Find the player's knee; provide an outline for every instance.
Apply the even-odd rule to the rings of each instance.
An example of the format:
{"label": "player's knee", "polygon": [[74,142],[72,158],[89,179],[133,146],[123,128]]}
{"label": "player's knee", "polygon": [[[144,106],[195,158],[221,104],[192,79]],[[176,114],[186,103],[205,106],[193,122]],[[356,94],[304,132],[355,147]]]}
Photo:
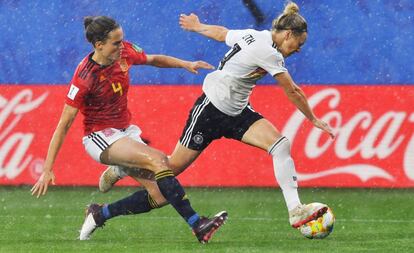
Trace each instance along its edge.
{"label": "player's knee", "polygon": [[147,160],[148,166],[147,168],[155,173],[156,173],[169,169],[168,159],[167,156],[162,153],[157,153],[159,154],[154,154],[148,157],[148,162]]}
{"label": "player's knee", "polygon": [[173,172],[175,176],[179,175],[181,172],[185,170],[187,166],[183,162],[179,161],[176,160],[178,159],[170,159],[170,157],[168,157],[168,163],[170,168]]}
{"label": "player's knee", "polygon": [[282,158],[290,157],[291,155],[291,148],[290,141],[284,136],[280,138],[268,149],[268,153],[272,155],[273,156],[278,157],[284,159]]}

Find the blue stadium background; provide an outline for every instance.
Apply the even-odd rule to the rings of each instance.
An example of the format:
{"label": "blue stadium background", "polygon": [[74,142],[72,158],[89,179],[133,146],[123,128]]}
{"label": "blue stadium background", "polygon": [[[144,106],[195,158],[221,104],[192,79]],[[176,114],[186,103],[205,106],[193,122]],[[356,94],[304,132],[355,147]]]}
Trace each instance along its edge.
{"label": "blue stadium background", "polygon": [[[267,18],[264,23],[258,24],[241,0],[212,1],[204,0],[153,0],[129,1],[55,0],[47,1],[1,0],[0,8],[0,84],[64,84],[70,81],[73,72],[79,62],[91,49],[83,34],[83,17],[87,15],[106,15],[114,17],[123,26],[127,39],[138,44],[149,54],[167,54],[192,60],[201,59],[216,65],[227,49],[224,44],[208,40],[196,34],[182,31],[178,24],[178,14],[194,12],[205,22],[223,25],[233,29],[252,28],[261,30],[270,28],[272,19],[283,9],[284,1],[255,0],[258,5]],[[286,61],[287,65],[296,82],[306,84],[414,84],[414,0],[366,0],[354,1],[308,0],[297,1],[304,17],[308,20],[309,30],[308,41],[300,54],[293,56]],[[132,84],[200,84],[206,71],[196,76],[181,70],[161,70],[149,67],[139,67],[132,71]],[[267,77],[260,83],[273,83],[271,77]]]}

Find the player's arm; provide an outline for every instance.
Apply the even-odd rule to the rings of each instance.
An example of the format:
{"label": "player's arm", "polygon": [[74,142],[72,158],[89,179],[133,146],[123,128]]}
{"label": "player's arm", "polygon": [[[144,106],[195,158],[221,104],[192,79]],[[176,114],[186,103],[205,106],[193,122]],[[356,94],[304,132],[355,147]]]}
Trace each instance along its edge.
{"label": "player's arm", "polygon": [[326,132],[334,139],[334,135],[332,130],[327,123],[317,118],[314,114],[308,103],[307,99],[304,93],[301,88],[296,85],[288,72],[283,72],[275,75],[274,77],[282,88],[290,101],[310,120],[314,126]]}
{"label": "player's arm", "polygon": [[228,30],[227,28],[223,26],[213,25],[204,24],[200,22],[198,16],[193,13],[189,15],[181,14],[180,16],[179,23],[182,29],[189,31],[196,32],[203,35],[207,37],[218,41],[223,42],[225,41]]}
{"label": "player's arm", "polygon": [[71,126],[78,112],[78,109],[69,105],[65,104],[63,111],[58,124],[55,130],[49,145],[48,151],[43,170],[42,174],[36,183],[31,190],[31,194],[37,196],[37,199],[41,195],[45,195],[47,191],[49,183],[52,182],[54,184],[55,177],[53,171],[53,165],[56,159],[58,153],[62,145],[67,133]]}
{"label": "player's arm", "polygon": [[177,58],[171,56],[163,55],[146,55],[147,58],[146,65],[149,65],[161,68],[183,68],[189,71],[189,72],[197,74],[198,73],[198,69],[202,68],[203,69],[214,69],[214,67],[206,62],[202,61],[187,61]]}

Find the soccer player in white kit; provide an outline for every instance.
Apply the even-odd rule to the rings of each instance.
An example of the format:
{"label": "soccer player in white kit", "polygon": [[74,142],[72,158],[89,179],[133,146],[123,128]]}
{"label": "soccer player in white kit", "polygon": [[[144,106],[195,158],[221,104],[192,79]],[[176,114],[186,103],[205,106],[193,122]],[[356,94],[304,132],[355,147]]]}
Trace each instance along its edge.
{"label": "soccer player in white kit", "polygon": [[[249,99],[256,82],[269,72],[283,89],[291,102],[310,120],[315,127],[319,128],[334,138],[334,134],[328,124],[317,118],[310,107],[303,92],[293,81],[284,64],[284,59],[294,53],[299,52],[307,37],[307,24],[304,18],[300,15],[298,6],[290,1],[285,7],[284,12],[272,22],[272,31],[257,31],[252,29],[240,30],[229,30],[223,26],[209,25],[201,23],[195,14],[185,15],[180,16],[180,24],[183,29],[199,33],[209,38],[226,43],[231,48],[221,61],[217,70],[207,75],[203,84],[203,94],[199,97],[191,111],[179,142],[169,159],[169,163],[176,176],[185,170],[201,153],[212,141],[224,137],[231,138],[267,151],[271,155],[273,160],[275,177],[282,191],[289,214],[289,220],[292,227],[297,228],[309,221],[324,214],[327,208],[324,204],[316,209],[310,205],[302,204],[299,197],[296,171],[290,152],[290,143],[275,126],[252,109],[249,104]],[[111,166],[103,173],[100,180],[100,191],[107,192],[117,180],[128,174],[128,169]],[[151,191],[151,197],[160,205],[166,203],[162,196]],[[117,203],[119,210],[124,210],[122,200]],[[133,194],[145,194],[145,190]]]}

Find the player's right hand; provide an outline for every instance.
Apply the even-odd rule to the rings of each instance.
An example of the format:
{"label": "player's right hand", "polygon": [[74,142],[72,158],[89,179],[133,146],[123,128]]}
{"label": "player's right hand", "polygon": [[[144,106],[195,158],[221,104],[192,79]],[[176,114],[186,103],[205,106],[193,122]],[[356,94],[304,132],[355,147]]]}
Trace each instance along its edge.
{"label": "player's right hand", "polygon": [[329,134],[332,139],[336,138],[335,137],[335,136],[332,129],[330,127],[327,123],[319,119],[316,119],[312,121],[313,125],[318,128]]}
{"label": "player's right hand", "polygon": [[214,66],[206,62],[202,61],[195,61],[193,62],[188,62],[188,64],[184,67],[190,72],[196,74],[198,74],[198,70],[201,69],[214,69]]}
{"label": "player's right hand", "polygon": [[189,31],[197,32],[199,29],[201,25],[198,16],[193,13],[189,14],[191,15],[180,14],[179,23],[182,29]]}
{"label": "player's right hand", "polygon": [[42,174],[34,186],[32,187],[31,192],[32,196],[38,195],[35,197],[39,198],[41,195],[45,195],[48,189],[48,186],[51,181],[54,186],[55,182],[55,176],[52,170],[46,170],[44,169]]}

